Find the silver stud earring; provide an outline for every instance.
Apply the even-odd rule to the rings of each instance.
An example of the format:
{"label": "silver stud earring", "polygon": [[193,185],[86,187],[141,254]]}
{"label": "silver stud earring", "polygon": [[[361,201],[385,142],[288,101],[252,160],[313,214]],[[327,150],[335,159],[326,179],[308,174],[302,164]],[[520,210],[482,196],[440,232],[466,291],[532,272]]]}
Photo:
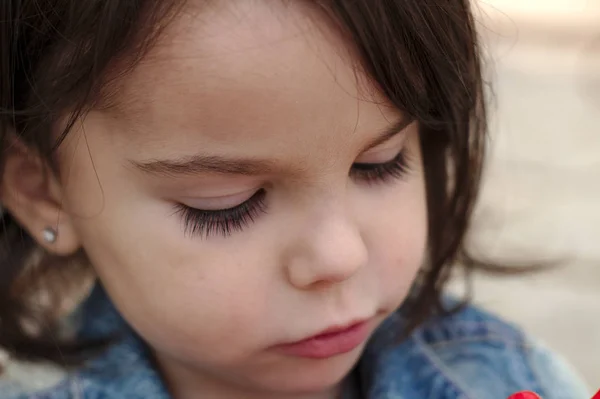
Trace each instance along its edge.
{"label": "silver stud earring", "polygon": [[58,234],[56,230],[50,227],[46,227],[43,231],[42,234],[44,241],[50,244],[52,244],[56,242]]}

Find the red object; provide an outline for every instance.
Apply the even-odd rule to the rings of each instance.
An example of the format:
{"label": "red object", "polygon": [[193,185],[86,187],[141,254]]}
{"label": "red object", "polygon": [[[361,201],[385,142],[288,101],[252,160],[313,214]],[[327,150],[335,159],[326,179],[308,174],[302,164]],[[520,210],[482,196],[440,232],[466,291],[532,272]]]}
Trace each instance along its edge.
{"label": "red object", "polygon": [[[525,392],[520,392],[512,395],[507,399],[540,399],[540,397],[536,394],[532,392],[528,391],[523,391]],[[594,398],[592,399],[597,399],[595,398]]]}
{"label": "red object", "polygon": [[352,351],[366,341],[370,332],[369,322],[360,322],[347,327],[329,329],[319,334],[297,342],[275,346],[277,350],[287,355],[307,358],[320,359],[324,359]]}
{"label": "red object", "polygon": [[593,397],[592,399],[600,399],[600,391],[598,391]]}

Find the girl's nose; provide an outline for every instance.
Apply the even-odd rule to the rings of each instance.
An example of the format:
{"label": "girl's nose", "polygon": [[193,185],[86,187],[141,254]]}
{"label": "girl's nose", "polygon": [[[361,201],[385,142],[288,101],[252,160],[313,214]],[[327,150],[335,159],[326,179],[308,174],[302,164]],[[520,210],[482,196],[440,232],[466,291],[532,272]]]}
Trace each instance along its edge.
{"label": "girl's nose", "polygon": [[287,278],[292,285],[299,289],[312,289],[342,282],[351,278],[368,263],[368,251],[357,224],[341,213],[334,213],[322,218],[306,228],[290,253],[286,263]]}

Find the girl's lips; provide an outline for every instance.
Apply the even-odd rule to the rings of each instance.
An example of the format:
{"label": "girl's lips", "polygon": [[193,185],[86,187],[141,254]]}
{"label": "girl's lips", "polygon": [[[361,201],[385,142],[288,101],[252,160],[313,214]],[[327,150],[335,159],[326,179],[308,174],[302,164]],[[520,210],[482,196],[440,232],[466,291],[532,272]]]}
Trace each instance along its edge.
{"label": "girl's lips", "polygon": [[307,358],[320,359],[328,358],[334,356],[352,351],[366,341],[370,333],[370,329],[368,321],[362,321],[353,324],[347,327],[335,327],[328,329],[321,333],[303,340],[287,344],[277,345],[275,349],[287,355]]}

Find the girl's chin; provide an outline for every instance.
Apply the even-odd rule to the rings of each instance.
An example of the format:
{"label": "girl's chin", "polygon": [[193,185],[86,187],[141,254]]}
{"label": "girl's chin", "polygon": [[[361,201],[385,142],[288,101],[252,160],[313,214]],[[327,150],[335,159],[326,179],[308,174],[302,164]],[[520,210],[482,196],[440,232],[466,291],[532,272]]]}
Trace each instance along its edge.
{"label": "girl's chin", "polygon": [[332,391],[338,388],[348,375],[356,363],[362,352],[362,347],[352,352],[326,359],[312,360],[301,359],[296,368],[290,368],[284,372],[283,370],[270,374],[265,384],[269,386],[274,390],[284,393],[293,394],[303,394]]}

